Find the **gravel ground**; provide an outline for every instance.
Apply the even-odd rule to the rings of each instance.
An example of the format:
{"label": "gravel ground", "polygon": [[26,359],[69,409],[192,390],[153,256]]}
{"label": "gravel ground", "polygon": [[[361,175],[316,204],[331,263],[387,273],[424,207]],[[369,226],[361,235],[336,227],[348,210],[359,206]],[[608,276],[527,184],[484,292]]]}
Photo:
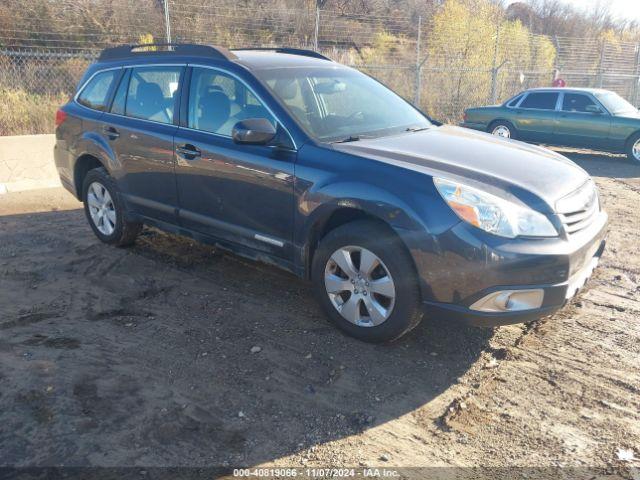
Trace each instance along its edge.
{"label": "gravel ground", "polygon": [[[639,235],[640,168],[619,157],[564,151],[595,177],[611,220],[608,248],[590,284],[572,303],[553,316],[529,325],[486,329],[456,327],[438,321],[424,322],[406,338],[391,346],[373,346],[349,339],[327,324],[305,283],[274,268],[219,253],[210,247],[148,229],[132,249],[119,249],[99,244],[86,223],[80,204],[61,188],[0,195],[0,465],[29,466],[69,465],[86,466],[333,466],[586,467],[631,478],[640,466],[640,256]],[[406,470],[404,476],[424,479],[424,470]]]}

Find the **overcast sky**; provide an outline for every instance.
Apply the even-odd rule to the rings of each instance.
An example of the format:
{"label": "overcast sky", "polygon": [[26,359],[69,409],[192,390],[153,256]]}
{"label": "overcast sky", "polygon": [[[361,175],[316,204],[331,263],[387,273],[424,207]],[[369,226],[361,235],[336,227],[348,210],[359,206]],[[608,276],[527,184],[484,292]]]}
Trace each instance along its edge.
{"label": "overcast sky", "polygon": [[640,21],[640,0],[562,0],[567,3],[571,4],[579,9],[588,9],[592,8],[599,3],[608,4],[610,5],[612,16]]}
{"label": "overcast sky", "polygon": [[611,11],[613,15],[634,20],[640,20],[640,0],[564,0],[580,8],[591,8],[599,2],[605,4],[610,4]]}

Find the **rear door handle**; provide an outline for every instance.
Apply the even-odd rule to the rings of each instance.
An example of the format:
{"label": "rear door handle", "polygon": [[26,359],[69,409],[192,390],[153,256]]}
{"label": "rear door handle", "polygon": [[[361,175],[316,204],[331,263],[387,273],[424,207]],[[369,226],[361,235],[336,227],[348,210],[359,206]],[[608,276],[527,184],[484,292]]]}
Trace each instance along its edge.
{"label": "rear door handle", "polygon": [[115,139],[119,137],[120,135],[119,133],[114,127],[110,126],[104,126],[102,130],[103,130],[104,134],[111,139]]}
{"label": "rear door handle", "polygon": [[189,144],[185,144],[176,148],[176,152],[180,155],[188,159],[193,159],[193,158],[201,156],[201,151],[194,146]]}

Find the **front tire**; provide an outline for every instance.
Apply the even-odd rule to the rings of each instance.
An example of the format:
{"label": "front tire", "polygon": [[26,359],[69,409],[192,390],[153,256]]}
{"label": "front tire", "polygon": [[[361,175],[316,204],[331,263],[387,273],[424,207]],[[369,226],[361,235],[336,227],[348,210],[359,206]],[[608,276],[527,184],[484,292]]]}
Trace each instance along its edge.
{"label": "front tire", "polygon": [[629,140],[627,144],[626,154],[628,159],[636,164],[640,164],[640,132],[632,136]]}
{"label": "front tire", "polygon": [[517,135],[516,131],[514,127],[510,122],[499,120],[491,123],[487,131],[493,135],[503,138],[510,139],[516,139]]}
{"label": "front tire", "polygon": [[115,183],[104,167],[89,170],[83,182],[83,198],[85,214],[90,225],[95,234],[102,242],[117,246],[125,246],[133,244],[142,227],[142,223],[126,221],[124,208]]}
{"label": "front tire", "polygon": [[377,343],[395,341],[418,325],[423,316],[418,281],[413,262],[404,245],[388,228],[375,222],[362,220],[349,223],[329,232],[321,241],[314,255],[312,267],[312,277],[315,295],[331,321],[347,334],[364,341]]}

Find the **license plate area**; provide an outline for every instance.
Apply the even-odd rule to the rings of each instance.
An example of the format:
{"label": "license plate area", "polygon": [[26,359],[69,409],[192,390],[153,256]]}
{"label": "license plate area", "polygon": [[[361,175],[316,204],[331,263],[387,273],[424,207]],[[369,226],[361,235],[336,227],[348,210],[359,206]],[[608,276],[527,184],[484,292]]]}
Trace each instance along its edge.
{"label": "license plate area", "polygon": [[598,264],[604,249],[605,244],[604,240],[600,242],[597,242],[587,250],[588,253],[584,256],[581,262],[582,266],[577,272],[573,274],[569,280],[565,298],[568,300],[574,297],[584,286],[593,273]]}

